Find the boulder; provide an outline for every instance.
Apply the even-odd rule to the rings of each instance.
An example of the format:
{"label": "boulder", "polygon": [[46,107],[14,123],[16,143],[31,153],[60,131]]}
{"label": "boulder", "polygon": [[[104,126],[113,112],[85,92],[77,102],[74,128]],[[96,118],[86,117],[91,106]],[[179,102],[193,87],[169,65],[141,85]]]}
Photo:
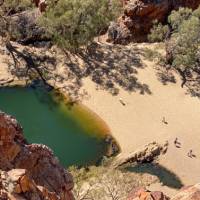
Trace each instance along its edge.
{"label": "boulder", "polygon": [[148,163],[152,162],[156,159],[161,155],[166,153],[168,148],[168,141],[165,141],[167,142],[163,144],[159,144],[156,142],[152,142],[138,149],[137,150],[126,155],[123,154],[119,155],[113,163],[113,167],[115,168],[126,165],[130,165],[134,163]]}
{"label": "boulder", "polygon": [[200,200],[200,183],[197,184],[192,186],[185,187],[182,189],[181,190],[179,193],[172,198],[170,199],[173,200]]}
{"label": "boulder", "polygon": [[41,13],[45,11],[47,5],[45,0],[33,0],[33,4],[34,3],[36,7],[30,10],[28,10],[13,14],[6,17],[5,18],[8,23],[3,23],[0,25],[4,28],[0,31],[0,35],[4,37],[7,36],[7,32],[9,32],[10,39],[22,43],[31,43],[39,41],[49,40],[49,38],[46,33],[44,29],[38,25],[38,19],[40,18],[41,14]]}
{"label": "boulder", "polygon": [[161,192],[160,191],[156,191],[152,192],[142,187],[132,189],[132,190],[129,194],[127,198],[127,200],[200,200],[200,183],[199,183],[195,185],[182,188],[174,197],[170,198]]}
{"label": "boulder", "polygon": [[124,0],[124,11],[122,16],[116,22],[111,24],[108,30],[108,37],[107,41],[120,44],[126,44],[132,41],[135,42],[143,42],[147,40],[147,36],[153,24],[154,20],[158,20],[160,22],[166,22],[167,18],[171,11],[180,7],[187,7],[195,9],[199,6],[200,0],[157,0]]}
{"label": "boulder", "polygon": [[26,11],[19,13],[16,14],[9,17],[9,23],[8,27],[7,27],[10,33],[11,39],[23,43],[39,41],[48,39],[45,33],[45,30],[39,26],[38,27],[37,22],[40,16],[41,16],[41,12],[36,8],[35,9]]}
{"label": "boulder", "polygon": [[23,199],[24,200],[28,199],[33,200],[41,200],[45,199],[52,200],[57,200],[61,199],[54,193],[56,192],[51,192],[47,189],[44,187],[36,185],[36,184],[33,179],[31,179],[26,170],[22,169],[14,169],[7,172],[3,171],[4,172],[0,172],[0,184],[1,182],[0,191],[0,198],[2,199],[3,197],[7,199],[14,200],[19,200]]}
{"label": "boulder", "polygon": [[145,188],[140,187],[138,188],[134,188],[129,194],[127,200],[168,200],[171,199],[162,193],[163,192],[157,191],[152,192],[150,191],[145,189]]}
{"label": "boulder", "polygon": [[10,195],[15,197],[11,198],[16,200],[23,199],[34,199],[41,200],[39,199],[56,200],[73,200],[72,190],[73,186],[73,182],[72,177],[59,163],[58,159],[54,155],[51,149],[44,145],[38,144],[28,144],[24,137],[22,128],[14,118],[4,113],[0,113],[0,199],[3,199],[4,195],[10,196]]}

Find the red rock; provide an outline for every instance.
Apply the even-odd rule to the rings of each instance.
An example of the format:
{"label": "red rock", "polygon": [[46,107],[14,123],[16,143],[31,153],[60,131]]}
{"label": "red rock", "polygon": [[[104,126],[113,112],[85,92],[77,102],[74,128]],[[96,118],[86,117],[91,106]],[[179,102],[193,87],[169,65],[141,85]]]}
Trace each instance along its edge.
{"label": "red rock", "polygon": [[132,190],[129,195],[127,199],[128,200],[169,200],[169,197],[168,197],[161,192],[158,191],[154,192],[149,191],[144,188],[136,188]]}
{"label": "red rock", "polygon": [[108,30],[108,41],[115,43],[125,44],[131,41],[140,42],[146,41],[149,32],[152,26],[154,20],[157,20],[161,22],[165,22],[167,18],[171,11],[180,7],[187,7],[195,9],[199,6],[200,0],[157,0],[124,0],[124,14],[120,17],[116,23],[111,24]]}
{"label": "red rock", "polygon": [[[73,196],[71,191],[73,187],[72,177],[59,163],[58,159],[54,155],[52,151],[48,147],[44,145],[34,144],[28,144],[24,138],[22,128],[14,118],[4,113],[0,113],[0,167],[1,171],[0,175],[0,199],[3,199],[3,195],[11,195],[16,197],[14,198],[17,200],[21,199],[22,197],[26,200],[31,199],[30,196],[37,196],[37,200],[43,199],[52,200],[73,200]],[[12,192],[4,187],[7,184],[1,184],[2,183],[7,183],[8,180],[12,180],[11,183],[13,188]],[[38,189],[38,186],[43,187],[42,191]],[[29,194],[28,197],[24,194]]]}
{"label": "red rock", "polygon": [[46,5],[46,0],[33,0],[33,2],[36,6],[37,7],[38,7],[41,12],[44,12],[46,8],[47,4]]}
{"label": "red rock", "polygon": [[200,200],[200,184],[196,184],[196,185],[183,188],[178,194],[174,196],[171,200]]}

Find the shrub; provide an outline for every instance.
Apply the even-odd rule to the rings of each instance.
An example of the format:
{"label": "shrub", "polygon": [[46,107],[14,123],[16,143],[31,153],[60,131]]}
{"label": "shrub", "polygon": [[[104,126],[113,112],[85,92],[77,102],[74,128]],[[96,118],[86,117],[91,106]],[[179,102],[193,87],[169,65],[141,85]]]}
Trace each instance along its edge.
{"label": "shrub", "polygon": [[177,11],[172,11],[169,17],[168,18],[168,22],[171,27],[173,31],[177,31],[179,27],[182,23],[184,21],[189,19],[190,18],[192,14],[192,10],[188,8],[181,8]]}
{"label": "shrub", "polygon": [[33,7],[32,1],[30,0],[4,0],[2,4],[0,2],[0,12],[1,16],[6,15],[8,16],[9,15],[24,11]]}
{"label": "shrub", "polygon": [[167,25],[161,25],[163,24],[156,22],[158,21],[155,21],[153,26],[151,30],[150,29],[150,34],[148,36],[148,40],[151,42],[163,42],[167,36],[167,35],[169,31],[169,29]]}
{"label": "shrub", "polygon": [[75,185],[73,190],[75,198],[78,200],[92,200],[96,199],[101,200],[126,200],[129,192],[135,187],[143,186],[144,187],[159,180],[154,176],[143,174],[143,175],[131,172],[126,171],[125,169],[123,170],[109,168],[108,166],[103,166],[95,167],[97,166],[92,166],[86,169],[84,168],[79,169],[75,167],[71,167],[69,170],[73,177]]}

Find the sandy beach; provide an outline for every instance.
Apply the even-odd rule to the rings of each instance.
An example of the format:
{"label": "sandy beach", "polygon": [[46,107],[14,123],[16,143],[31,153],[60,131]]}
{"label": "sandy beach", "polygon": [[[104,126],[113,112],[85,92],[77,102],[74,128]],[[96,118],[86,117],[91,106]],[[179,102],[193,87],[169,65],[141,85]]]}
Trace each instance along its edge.
{"label": "sandy beach", "polygon": [[[141,43],[137,48],[138,53],[142,66],[136,68],[134,74],[137,79],[137,86],[135,91],[131,91],[117,85],[116,86],[119,90],[119,95],[112,95],[109,91],[102,87],[97,87],[97,84],[89,77],[83,78],[80,90],[87,94],[87,98],[82,98],[82,103],[99,115],[108,125],[113,135],[119,143],[122,151],[119,156],[124,156],[129,153],[134,151],[138,148],[153,141],[161,143],[169,140],[169,148],[167,154],[159,158],[158,163],[165,171],[172,171],[183,185],[187,185],[194,184],[200,181],[200,150],[199,146],[200,142],[200,131],[199,127],[200,115],[200,100],[196,97],[191,97],[187,92],[185,88],[181,88],[181,83],[179,77],[176,77],[176,83],[171,83],[164,85],[158,78],[156,66],[155,62],[150,61],[143,56],[140,50],[147,46]],[[131,68],[135,68],[135,61],[131,62],[131,51],[136,52],[135,45],[130,45],[127,47],[120,47],[125,49],[130,53],[129,57],[123,55],[120,57],[121,50],[117,48],[109,50],[114,54],[113,63],[117,65],[130,65]],[[0,60],[1,69],[0,70],[0,80],[10,77],[10,75],[7,71],[8,69],[1,55]],[[174,192],[174,188],[170,184],[161,188],[161,184],[156,184],[150,187],[155,189],[164,190],[171,194]],[[67,70],[66,66],[58,69],[54,73],[63,74]],[[57,88],[69,84],[69,80],[61,83],[56,83]],[[176,137],[181,144],[179,148],[175,147],[174,141]],[[191,158],[187,155],[191,148],[193,153],[196,157]],[[105,62],[104,65],[109,65],[109,62]],[[106,58],[110,58],[108,54]],[[175,178],[172,175],[171,179]],[[108,53],[105,51],[104,54]]]}
{"label": "sandy beach", "polygon": [[[199,171],[200,167],[200,151],[199,147],[200,141],[200,131],[199,127],[200,115],[200,100],[196,97],[191,97],[184,88],[181,88],[181,83],[178,77],[176,77],[177,83],[171,83],[167,85],[163,85],[158,79],[156,74],[155,63],[147,61],[143,58],[143,64],[146,66],[145,69],[138,69],[137,79],[148,85],[152,93],[151,95],[147,94],[143,95],[137,92],[127,92],[121,88],[118,96],[113,96],[104,90],[97,90],[94,83],[89,79],[84,79],[84,87],[90,97],[89,99],[83,101],[84,104],[97,113],[100,117],[104,119],[109,126],[113,135],[120,144],[122,151],[121,156],[125,155],[150,142],[155,141],[163,143],[167,140],[169,141],[169,148],[167,154],[161,157],[158,161],[159,165],[174,173],[181,180],[182,184],[187,185],[194,184],[200,181],[200,176]],[[191,158],[186,155],[191,148],[196,157],[197,158]],[[176,136],[181,144],[179,148],[175,148],[174,141]],[[171,186],[171,188],[163,187],[162,190],[164,190],[171,194],[175,192]],[[160,184],[156,184],[151,188],[156,189],[160,189]],[[120,97],[126,105],[124,107],[120,102]],[[164,117],[167,124],[162,122]]]}

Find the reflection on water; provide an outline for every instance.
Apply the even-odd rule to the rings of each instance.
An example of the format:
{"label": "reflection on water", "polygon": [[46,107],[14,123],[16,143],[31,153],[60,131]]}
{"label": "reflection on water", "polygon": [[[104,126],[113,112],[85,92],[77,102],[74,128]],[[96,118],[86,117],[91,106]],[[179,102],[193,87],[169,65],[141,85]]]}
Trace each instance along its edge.
{"label": "reflection on water", "polygon": [[66,105],[68,102],[59,101],[61,97],[53,92],[49,93],[42,88],[23,88],[17,87],[15,88],[4,88],[0,89],[0,110],[1,110],[15,116],[24,128],[24,133],[27,139],[31,143],[42,143],[51,147],[64,165],[68,166],[71,165],[86,165],[97,162],[105,152],[106,146],[102,136],[110,132],[109,130],[102,120],[98,119],[80,105],[73,104],[73,106]]}

